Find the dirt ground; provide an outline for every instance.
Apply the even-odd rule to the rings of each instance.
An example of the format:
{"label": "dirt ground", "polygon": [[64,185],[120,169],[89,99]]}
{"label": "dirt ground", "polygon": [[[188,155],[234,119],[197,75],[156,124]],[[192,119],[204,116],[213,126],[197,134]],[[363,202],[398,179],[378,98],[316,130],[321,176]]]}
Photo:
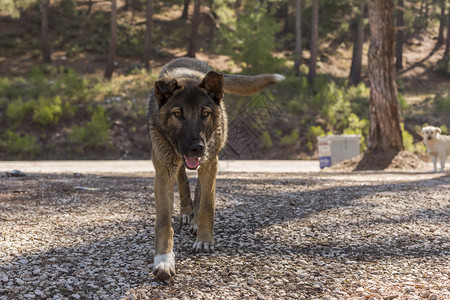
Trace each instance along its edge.
{"label": "dirt ground", "polygon": [[[343,172],[339,171],[304,173],[219,173],[217,184],[215,237],[217,250],[213,255],[192,254],[190,249],[194,240],[186,227],[181,227],[178,218],[174,218],[177,275],[169,283],[158,282],[151,274],[153,259],[153,224],[155,217],[153,185],[154,173],[115,174],[28,174],[24,177],[0,177],[0,299],[304,299],[450,299],[450,173],[431,173],[424,169],[411,170]],[[175,215],[179,209],[177,193],[175,193]]]}

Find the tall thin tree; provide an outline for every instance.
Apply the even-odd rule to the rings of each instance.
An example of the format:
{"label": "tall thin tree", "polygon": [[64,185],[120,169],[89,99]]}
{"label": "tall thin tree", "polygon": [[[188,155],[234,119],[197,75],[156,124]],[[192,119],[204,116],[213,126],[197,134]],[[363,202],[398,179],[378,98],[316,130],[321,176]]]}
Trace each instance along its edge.
{"label": "tall thin tree", "polygon": [[398,0],[396,14],[396,24],[397,28],[396,45],[396,69],[400,71],[403,67],[403,54],[404,32],[404,1],[402,0]]}
{"label": "tall thin tree", "polygon": [[450,55],[450,7],[449,7],[447,15],[447,30],[446,45],[444,53],[444,57]]}
{"label": "tall thin tree", "polygon": [[362,58],[364,38],[364,20],[365,0],[362,0],[359,4],[358,13],[356,17],[356,25],[354,45],[352,59],[350,74],[349,78],[351,83],[355,85],[359,84],[361,78],[362,70]]}
{"label": "tall thin tree", "polygon": [[186,20],[188,19],[188,13],[190,0],[184,0],[184,4],[182,14],[181,19]]}
{"label": "tall thin tree", "polygon": [[440,18],[440,22],[438,32],[438,36],[436,44],[436,48],[438,48],[442,45],[443,45],[445,41],[444,36],[444,31],[446,20],[445,12],[446,8],[446,0],[440,0],[439,2],[441,10]]}
{"label": "tall thin tree", "polygon": [[49,9],[49,0],[42,0],[41,5],[42,22],[41,25],[42,50],[43,60],[46,62],[51,62],[51,57],[49,41],[48,35],[49,31],[48,21]]}
{"label": "tall thin tree", "polygon": [[313,0],[312,3],[312,24],[311,35],[310,56],[309,71],[308,76],[308,80],[309,82],[313,82],[316,75],[317,60],[318,52],[318,36],[319,14],[319,0]]}
{"label": "tall thin tree", "polygon": [[378,168],[383,169],[389,165],[393,158],[399,151],[404,150],[400,122],[400,115],[399,104],[395,79],[394,49],[395,41],[394,4],[393,0],[371,0],[368,2],[370,27],[369,66],[370,94],[369,110],[370,118],[370,130],[368,142],[368,149],[359,167],[362,168],[364,163],[376,163]]}
{"label": "tall thin tree", "polygon": [[147,0],[146,19],[146,31],[144,47],[144,66],[146,70],[150,70],[150,62],[152,50],[152,44],[153,22],[153,0]]}
{"label": "tall thin tree", "polygon": [[195,57],[196,52],[197,50],[198,30],[199,25],[200,21],[200,9],[201,1],[199,0],[194,0],[194,13],[191,22],[191,34],[190,39],[187,56],[191,57]]}
{"label": "tall thin tree", "polygon": [[301,0],[296,0],[296,8],[295,29],[295,52],[294,71],[296,76],[300,76],[300,66],[302,62],[302,37],[301,33],[302,29],[301,24]]}
{"label": "tall thin tree", "polygon": [[117,37],[117,11],[116,0],[111,0],[111,11],[110,34],[110,39],[109,50],[106,67],[104,75],[104,78],[109,80],[112,78],[112,74],[114,69],[116,51]]}

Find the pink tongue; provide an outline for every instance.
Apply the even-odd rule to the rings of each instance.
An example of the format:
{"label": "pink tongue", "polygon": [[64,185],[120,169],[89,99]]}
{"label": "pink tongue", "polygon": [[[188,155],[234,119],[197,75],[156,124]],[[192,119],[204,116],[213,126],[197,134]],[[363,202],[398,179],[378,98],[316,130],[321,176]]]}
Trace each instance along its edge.
{"label": "pink tongue", "polygon": [[200,158],[198,157],[190,157],[184,156],[186,163],[189,168],[194,169],[198,166],[200,162]]}

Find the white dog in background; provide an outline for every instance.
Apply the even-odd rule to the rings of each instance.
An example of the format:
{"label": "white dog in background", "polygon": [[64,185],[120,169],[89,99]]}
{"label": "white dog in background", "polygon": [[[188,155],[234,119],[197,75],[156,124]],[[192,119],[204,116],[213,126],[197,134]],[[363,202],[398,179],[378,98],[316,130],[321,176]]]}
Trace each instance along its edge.
{"label": "white dog in background", "polygon": [[441,170],[439,171],[443,172],[444,170],[446,158],[450,153],[450,136],[441,135],[441,129],[436,127],[429,126],[422,128],[423,137],[423,141],[427,148],[427,149],[431,156],[433,162],[434,168],[434,172],[437,172],[437,158],[441,159],[440,160]]}

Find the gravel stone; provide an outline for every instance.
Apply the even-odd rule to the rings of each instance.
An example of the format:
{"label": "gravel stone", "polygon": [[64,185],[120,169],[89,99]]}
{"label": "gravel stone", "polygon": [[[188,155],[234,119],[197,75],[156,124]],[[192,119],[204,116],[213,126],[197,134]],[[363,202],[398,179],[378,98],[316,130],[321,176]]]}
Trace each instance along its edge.
{"label": "gravel stone", "polygon": [[[448,227],[450,223],[450,177],[448,173],[400,171],[293,173],[279,174],[257,173],[219,173],[217,181],[215,238],[217,251],[212,255],[196,254],[190,250],[195,239],[179,222],[179,195],[175,193],[173,225],[177,275],[165,284],[152,276],[153,260],[155,208],[153,187],[154,173],[119,175],[28,174],[24,177],[0,177],[0,300],[21,299],[322,299],[450,299],[450,237]],[[195,185],[195,175],[189,171],[190,182]],[[75,189],[79,186],[96,189]]]}

